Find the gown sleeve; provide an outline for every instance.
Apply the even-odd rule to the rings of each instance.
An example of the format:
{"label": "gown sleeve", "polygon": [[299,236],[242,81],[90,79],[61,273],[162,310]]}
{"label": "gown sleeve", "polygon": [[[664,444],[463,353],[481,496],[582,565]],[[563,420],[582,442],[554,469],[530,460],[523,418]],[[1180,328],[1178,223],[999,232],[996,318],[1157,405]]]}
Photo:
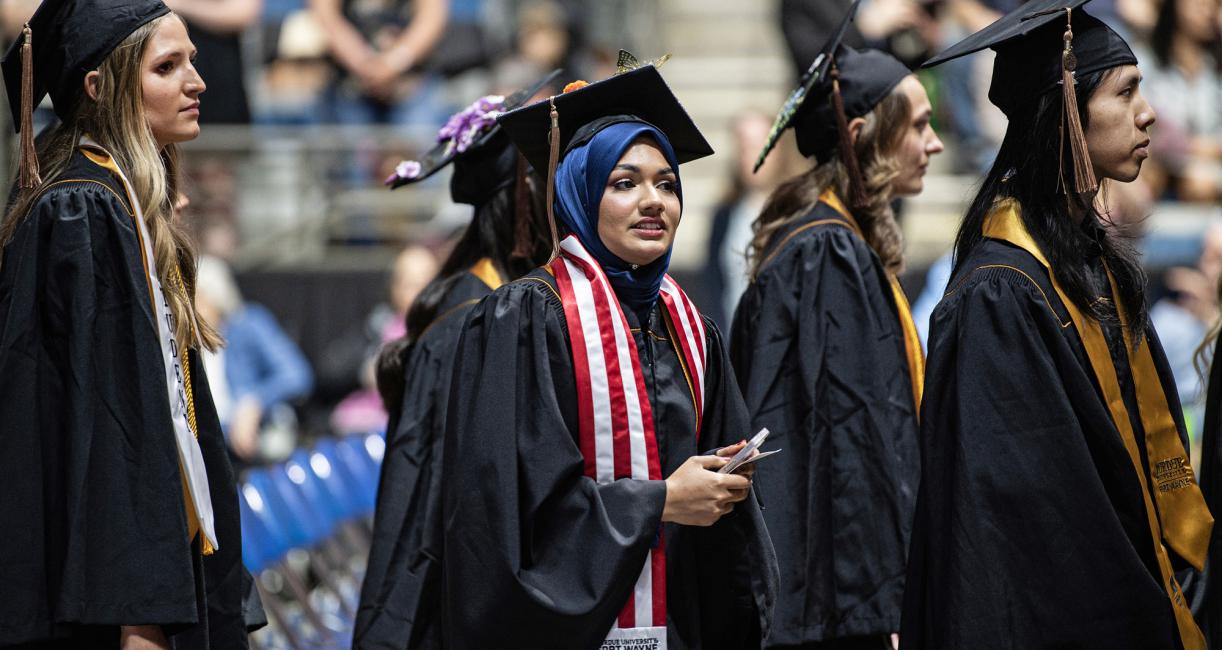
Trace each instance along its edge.
{"label": "gown sleeve", "polygon": [[541,647],[561,638],[568,648],[597,648],[628,596],[658,532],[665,498],[663,481],[618,480],[601,486],[583,474],[583,459],[576,441],[576,400],[572,364],[559,299],[540,283],[520,281],[503,287],[472,310],[459,342],[447,419],[443,474],[445,610],[448,648]]}
{"label": "gown sleeve", "polygon": [[933,315],[921,428],[922,476],[910,555],[901,634],[903,648],[1166,647],[1177,634],[1169,602],[1157,578],[1140,485],[1103,403],[1063,329],[1073,327],[1026,274],[1008,267],[981,267],[950,291]]}

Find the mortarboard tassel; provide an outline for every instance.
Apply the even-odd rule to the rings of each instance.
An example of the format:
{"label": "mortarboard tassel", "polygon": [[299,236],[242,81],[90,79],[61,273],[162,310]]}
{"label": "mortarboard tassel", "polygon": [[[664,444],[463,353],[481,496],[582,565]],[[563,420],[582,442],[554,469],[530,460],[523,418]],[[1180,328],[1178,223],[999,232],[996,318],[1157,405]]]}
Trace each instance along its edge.
{"label": "mortarboard tassel", "polygon": [[830,71],[833,89],[831,100],[833,105],[839,138],[839,146],[841,159],[846,168],[849,177],[850,193],[850,207],[855,210],[864,208],[867,202],[864,191],[864,186],[859,165],[852,142],[844,109],[840,88],[840,77],[837,65],[833,62]]}
{"label": "mortarboard tassel", "polygon": [[515,237],[513,250],[510,255],[510,259],[531,259],[534,252],[534,243],[531,230],[532,222],[530,194],[527,180],[528,164],[522,154],[518,151],[517,156],[514,196]]}
{"label": "mortarboard tassel", "polygon": [[21,49],[22,68],[20,145],[19,184],[20,189],[32,189],[38,187],[41,183],[39,164],[35,147],[33,128],[33,73],[32,30],[27,22],[23,29],[24,42]]}
{"label": "mortarboard tassel", "polygon": [[[1072,45],[1073,34],[1071,20],[1072,8],[1066,8],[1067,27],[1063,37],[1062,68],[1063,111],[1061,133],[1061,150],[1059,156],[1064,155],[1064,140],[1067,130],[1070,143],[1074,181],[1073,191],[1081,198],[1094,194],[1098,189],[1098,183],[1093,171],[1079,114],[1075,85],[1076,57],[1073,52]],[[1063,158],[1058,173],[1064,174]]]}
{"label": "mortarboard tassel", "polygon": [[552,247],[549,262],[555,259],[559,254],[559,238],[553,206],[555,189],[554,188],[556,169],[558,164],[560,140],[559,118],[558,111],[555,105],[554,96],[549,99],[551,124],[549,135],[550,150],[547,176],[546,207],[549,223]]}

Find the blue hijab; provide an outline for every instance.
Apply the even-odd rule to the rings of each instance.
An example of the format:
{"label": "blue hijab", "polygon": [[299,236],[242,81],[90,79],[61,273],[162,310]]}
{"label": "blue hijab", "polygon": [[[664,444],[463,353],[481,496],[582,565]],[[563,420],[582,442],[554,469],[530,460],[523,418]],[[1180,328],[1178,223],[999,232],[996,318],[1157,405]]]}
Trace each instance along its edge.
{"label": "blue hijab", "polygon": [[655,127],[644,122],[622,122],[612,124],[599,131],[588,141],[570,150],[557,167],[555,179],[556,193],[554,206],[555,214],[564,227],[577,238],[600,265],[617,295],[631,310],[643,318],[652,308],[658,297],[662,280],[669,266],[670,250],[653,262],[636,269],[607,249],[598,234],[599,207],[609,176],[624,153],[634,141],[643,136],[652,138],[676,174],[676,191],[682,206],[682,195],[678,179],[678,164],[672,147],[665,135]]}

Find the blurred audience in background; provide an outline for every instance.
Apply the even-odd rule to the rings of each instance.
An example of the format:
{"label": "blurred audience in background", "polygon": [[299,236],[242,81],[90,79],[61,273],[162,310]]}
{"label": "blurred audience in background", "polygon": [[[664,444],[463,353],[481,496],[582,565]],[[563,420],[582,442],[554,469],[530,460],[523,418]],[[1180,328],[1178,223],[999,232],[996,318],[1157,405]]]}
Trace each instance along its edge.
{"label": "blurred audience in background", "polygon": [[262,0],[168,0],[167,5],[186,20],[192,41],[197,49],[195,67],[207,84],[208,101],[200,103],[200,123],[247,124],[252,120],[245,79],[247,69],[243,63],[241,35],[248,29],[256,25],[261,17],[263,6]]}
{"label": "blurred audience in background", "polygon": [[387,423],[387,414],[377,390],[375,375],[377,356],[382,346],[388,342],[403,337],[406,333],[405,319],[408,310],[418,294],[439,271],[439,259],[427,248],[413,245],[404,249],[395,260],[391,274],[387,302],[377,305],[366,319],[365,330],[367,337],[366,353],[359,369],[360,389],[345,397],[336,407],[331,416],[331,430],[339,434],[353,434],[383,431]]}
{"label": "blurred audience in background", "polygon": [[701,307],[727,332],[735,309],[748,281],[747,250],[753,237],[752,224],[770,194],[786,177],[795,165],[791,146],[783,146],[766,160],[757,173],[752,171],[767,140],[774,117],[757,109],[750,109],[737,114],[732,121],[733,148],[726,160],[729,173],[723,195],[714,208],[705,261],[706,294],[711,299]]}
{"label": "blurred audience in background", "polygon": [[1162,0],[1148,43],[1143,44],[1137,53],[1144,66],[1143,92],[1157,112],[1156,137],[1152,138],[1151,163],[1142,174],[1155,185],[1156,194],[1189,202],[1216,203],[1222,195],[1222,3],[1217,0]]}
{"label": "blurred audience in background", "polygon": [[233,454],[244,464],[283,460],[294,450],[297,437],[297,418],[292,404],[306,399],[312,387],[312,372],[301,350],[284,332],[273,315],[261,305],[245,302],[225,261],[206,256],[199,260],[195,303],[200,316],[217,327],[225,340],[225,346],[215,352],[204,354],[204,364],[220,420]]}
{"label": "blurred audience in background", "polygon": [[430,123],[436,121],[435,115],[429,114],[427,104],[439,91],[436,76],[424,70],[424,65],[445,32],[449,3],[445,0],[309,0],[309,6],[323,31],[335,73],[326,91],[322,111],[327,121],[344,124],[406,124],[418,119]]}

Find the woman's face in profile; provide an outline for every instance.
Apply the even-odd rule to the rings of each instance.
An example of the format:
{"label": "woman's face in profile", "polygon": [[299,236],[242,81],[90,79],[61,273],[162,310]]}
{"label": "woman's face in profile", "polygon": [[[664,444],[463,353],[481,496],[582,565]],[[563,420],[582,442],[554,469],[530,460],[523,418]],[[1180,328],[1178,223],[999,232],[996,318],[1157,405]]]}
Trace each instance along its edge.
{"label": "woman's face in profile", "polygon": [[199,97],[206,87],[193,65],[196,50],[189,37],[183,21],[170,14],[161,20],[146,47],[141,63],[141,81],[145,116],[159,148],[169,144],[191,140],[199,135]]}
{"label": "woman's face in profile", "polygon": [[608,250],[621,259],[631,264],[646,265],[661,257],[671,248],[681,214],[681,207],[677,190],[678,176],[658,147],[650,139],[642,138],[630,145],[609,176],[599,207],[598,235]]}

